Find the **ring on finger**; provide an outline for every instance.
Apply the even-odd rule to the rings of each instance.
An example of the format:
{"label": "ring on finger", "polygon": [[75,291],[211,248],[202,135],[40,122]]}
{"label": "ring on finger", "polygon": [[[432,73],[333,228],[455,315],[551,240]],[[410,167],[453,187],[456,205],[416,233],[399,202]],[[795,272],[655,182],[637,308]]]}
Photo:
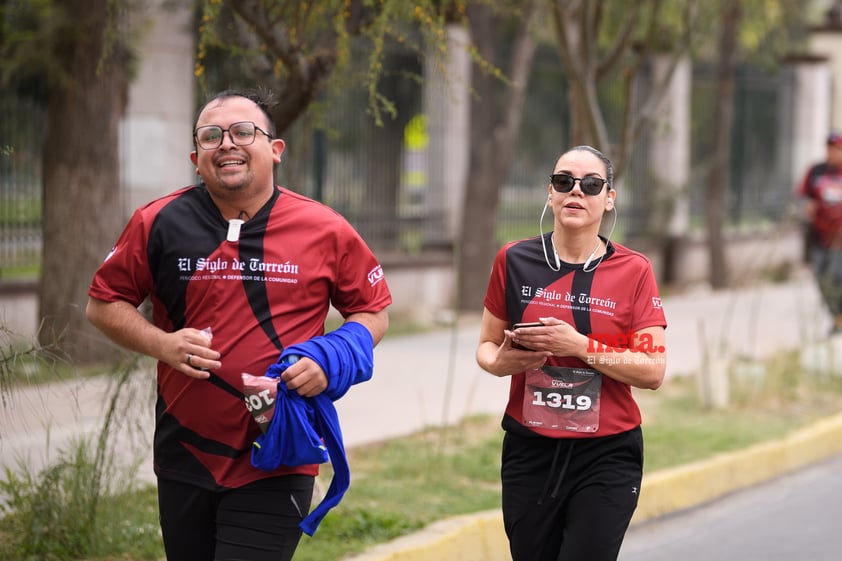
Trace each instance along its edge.
{"label": "ring on finger", "polygon": [[189,354],[188,352],[186,360],[186,364],[191,367],[193,367],[191,360],[193,358],[193,354]]}

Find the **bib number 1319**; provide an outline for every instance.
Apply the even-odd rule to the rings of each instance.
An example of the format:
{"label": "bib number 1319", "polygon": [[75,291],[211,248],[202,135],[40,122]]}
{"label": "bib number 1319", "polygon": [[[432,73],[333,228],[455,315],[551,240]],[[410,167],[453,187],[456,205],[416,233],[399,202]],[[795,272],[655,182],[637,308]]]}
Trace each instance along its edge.
{"label": "bib number 1319", "polygon": [[526,389],[523,402],[523,420],[527,426],[544,429],[592,433],[598,431],[602,375],[599,371],[583,368],[545,366],[541,369],[526,371]]}
{"label": "bib number 1319", "polygon": [[592,405],[592,399],[586,395],[563,394],[556,392],[545,393],[541,391],[534,391],[532,404],[536,406],[543,407],[558,408],[570,410],[579,410],[581,411],[590,409]]}

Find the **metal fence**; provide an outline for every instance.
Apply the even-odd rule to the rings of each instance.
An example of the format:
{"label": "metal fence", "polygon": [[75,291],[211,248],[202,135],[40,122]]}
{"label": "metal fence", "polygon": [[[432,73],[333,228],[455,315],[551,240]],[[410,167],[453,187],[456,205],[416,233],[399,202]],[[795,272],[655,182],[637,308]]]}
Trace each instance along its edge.
{"label": "metal fence", "polygon": [[[425,183],[425,166],[432,165],[422,144],[414,141],[424,125],[421,82],[401,79],[396,71],[382,83],[383,93],[396,104],[398,118],[385,120],[382,127],[375,126],[366,111],[366,92],[352,88],[326,109],[325,128],[318,128],[306,117],[283,135],[287,143],[283,164],[278,169],[278,182],[324,202],[344,214],[376,250],[393,249],[411,254],[450,241],[443,238],[446,201]],[[729,228],[778,220],[787,211],[791,196],[787,133],[790,128],[793,76],[785,69],[771,74],[746,66],[738,74],[728,208]],[[546,177],[557,156],[567,146],[566,133],[568,119],[563,76],[554,51],[539,50],[531,80],[517,152],[501,200],[498,224],[499,241],[537,234],[538,220],[545,196]],[[1,97],[0,106],[0,273],[14,269],[37,270],[40,254],[41,167],[40,150],[44,112],[31,101]],[[701,230],[704,216],[706,178],[709,165],[712,104],[718,102],[713,92],[713,74],[709,66],[694,65],[692,118],[691,223]],[[634,145],[631,164],[623,181],[621,236],[645,236],[651,203],[648,142],[645,135]],[[611,112],[610,100],[619,84],[600,93],[609,105],[609,129],[617,130],[617,111]],[[420,73],[417,61],[404,58],[394,62]]]}
{"label": "metal fence", "polygon": [[9,95],[0,95],[0,273],[35,274],[40,263],[41,247],[41,146],[43,135],[44,111],[36,102]]}
{"label": "metal fence", "polygon": [[[307,194],[323,200],[350,218],[374,247],[405,249],[435,245],[444,229],[444,200],[426,185],[416,168],[436,163],[423,161],[427,154],[414,152],[407,138],[421,110],[421,83],[387,91],[398,102],[399,118],[382,128],[373,127],[363,110],[365,98],[348,95],[344,103],[330,108],[331,133],[322,133],[301,122],[287,137],[293,153],[298,145],[302,163],[280,170]],[[737,75],[731,156],[729,164],[728,229],[749,228],[781,220],[791,203],[789,131],[791,127],[794,80],[791,69],[784,67],[773,73],[743,65]],[[538,218],[545,199],[546,180],[557,157],[569,144],[567,139],[568,113],[565,80],[555,52],[551,49],[539,50],[531,78],[516,155],[505,184],[498,215],[499,242],[538,233]],[[716,99],[713,69],[710,65],[694,64],[691,116],[691,171],[688,186],[691,227],[700,232],[704,228],[705,196],[712,151],[711,117]],[[632,147],[630,165],[621,179],[623,212],[619,235],[634,238],[650,236],[653,200],[649,135],[643,134]],[[619,98],[622,84],[606,84],[600,92],[610,132],[620,130]],[[308,153],[301,153],[301,146],[315,147]]]}

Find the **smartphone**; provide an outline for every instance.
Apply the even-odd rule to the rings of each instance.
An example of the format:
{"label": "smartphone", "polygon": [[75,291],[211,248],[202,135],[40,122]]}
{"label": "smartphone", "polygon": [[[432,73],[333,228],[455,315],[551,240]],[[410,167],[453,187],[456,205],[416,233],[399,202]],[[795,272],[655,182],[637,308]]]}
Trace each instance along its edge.
{"label": "smartphone", "polygon": [[541,322],[525,322],[521,323],[515,323],[512,328],[512,330],[514,330],[520,328],[535,327],[539,327],[545,325]]}
{"label": "smartphone", "polygon": [[[540,322],[519,322],[521,323],[515,323],[512,327],[512,331],[519,328],[532,327],[537,327],[545,325]],[[512,347],[517,349],[526,350],[530,350],[516,343],[512,342]]]}

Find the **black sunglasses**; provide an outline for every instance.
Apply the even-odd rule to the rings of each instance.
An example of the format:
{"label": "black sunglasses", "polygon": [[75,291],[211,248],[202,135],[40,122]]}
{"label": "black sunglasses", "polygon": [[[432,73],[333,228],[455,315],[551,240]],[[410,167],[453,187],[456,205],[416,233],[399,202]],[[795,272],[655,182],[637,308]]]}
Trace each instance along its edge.
{"label": "black sunglasses", "polygon": [[567,193],[572,191],[576,181],[579,181],[580,187],[583,193],[590,196],[598,195],[602,190],[607,180],[594,176],[588,176],[581,178],[576,178],[568,174],[561,173],[550,175],[550,182],[553,189],[561,193]]}

